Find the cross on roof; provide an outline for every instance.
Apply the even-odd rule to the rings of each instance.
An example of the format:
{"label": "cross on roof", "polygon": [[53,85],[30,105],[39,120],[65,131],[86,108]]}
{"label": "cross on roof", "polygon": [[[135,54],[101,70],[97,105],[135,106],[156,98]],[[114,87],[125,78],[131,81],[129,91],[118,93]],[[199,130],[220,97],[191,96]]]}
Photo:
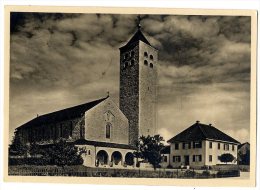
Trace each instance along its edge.
{"label": "cross on roof", "polygon": [[137,17],[137,25],[138,29],[141,29],[141,16],[139,14]]}

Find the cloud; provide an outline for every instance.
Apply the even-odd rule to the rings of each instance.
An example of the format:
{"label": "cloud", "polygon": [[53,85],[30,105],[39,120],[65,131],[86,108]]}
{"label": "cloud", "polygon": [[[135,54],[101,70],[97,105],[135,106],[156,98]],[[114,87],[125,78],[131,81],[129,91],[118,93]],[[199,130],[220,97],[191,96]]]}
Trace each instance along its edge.
{"label": "cloud", "polygon": [[[207,123],[211,123],[224,132],[229,131],[239,140],[243,141],[249,139],[250,65],[250,17],[222,16],[187,16],[165,15],[142,15],[141,23],[143,32],[151,44],[159,50],[158,119],[158,130],[166,139],[175,135],[191,125],[197,120]],[[119,84],[119,48],[127,42],[136,30],[136,15],[89,14],[11,13],[10,66],[10,125],[11,133],[16,127],[33,118],[37,113],[41,114],[82,103],[105,96],[109,90],[114,101],[118,104]],[[235,133],[236,129],[244,134]]]}

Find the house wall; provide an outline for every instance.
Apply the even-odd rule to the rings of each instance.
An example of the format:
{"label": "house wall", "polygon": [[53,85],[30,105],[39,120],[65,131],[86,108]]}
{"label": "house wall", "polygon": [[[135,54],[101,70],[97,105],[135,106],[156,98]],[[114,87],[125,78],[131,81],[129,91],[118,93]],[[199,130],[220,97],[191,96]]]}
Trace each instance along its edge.
{"label": "house wall", "polygon": [[[212,141],[207,140],[206,143],[206,147],[205,162],[206,160],[205,165],[209,165],[226,164],[224,163],[223,163],[218,159],[222,154],[229,153],[233,155],[236,159],[232,162],[228,162],[227,164],[237,164],[237,145],[235,144],[228,143],[224,142],[220,142]],[[224,150],[224,144],[229,144],[229,150]],[[212,162],[209,161],[209,156],[212,155]],[[210,142],[212,142],[212,148],[210,148]],[[220,149],[218,149],[218,143],[220,143]],[[232,145],[234,145],[234,150],[232,150]]]}
{"label": "house wall", "polygon": [[[205,165],[205,148],[206,144],[205,141],[202,141],[202,148],[193,148],[193,144],[192,142],[191,149],[183,149],[182,144],[183,143],[179,143],[179,150],[175,150],[175,143],[171,143],[170,146],[170,165],[175,168],[177,168],[184,164],[184,156],[187,155],[189,156],[189,166],[192,167],[200,167]],[[193,162],[193,155],[202,155],[202,159],[201,161],[197,161]],[[173,162],[173,156],[181,156],[181,161],[179,162]]]}
{"label": "house wall", "polygon": [[[163,159],[160,164],[161,167],[163,168],[167,168],[169,166],[170,162],[169,157],[170,159],[170,154],[163,154],[161,155]],[[166,157],[167,160],[165,161],[164,157]]]}
{"label": "house wall", "polygon": [[[123,144],[128,144],[129,142],[128,120],[115,104],[115,103],[108,98],[90,110],[85,113],[85,140],[98,141],[114,143]],[[111,126],[110,138],[106,138],[106,125],[110,122]],[[110,117],[109,115],[108,119],[105,114],[109,112]]]}
{"label": "house wall", "polygon": [[[224,144],[228,144],[228,143],[205,140],[203,141],[202,142],[202,148],[193,148],[193,141],[191,144],[191,149],[183,149],[182,144],[183,143],[179,143],[179,150],[175,150],[175,143],[171,143],[170,147],[171,147],[170,159],[170,163],[175,169],[175,167],[179,167],[183,164],[184,166],[184,157],[185,155],[189,155],[189,159],[190,165],[188,166],[195,168],[207,165],[211,166],[219,164],[225,164],[219,161],[218,157],[225,153],[229,153],[233,155],[237,159],[237,145],[235,144],[229,143],[229,150],[224,150]],[[201,155],[203,160],[199,161],[193,161],[193,155]],[[181,161],[179,162],[173,162],[173,156],[181,156]],[[236,164],[237,164],[237,162],[235,158],[235,161],[226,164]],[[209,161],[209,156],[212,155],[212,161]],[[212,142],[212,148],[210,148],[210,142]],[[220,143],[220,149],[218,149],[218,143]],[[234,145],[234,150],[232,150],[232,145]]]}

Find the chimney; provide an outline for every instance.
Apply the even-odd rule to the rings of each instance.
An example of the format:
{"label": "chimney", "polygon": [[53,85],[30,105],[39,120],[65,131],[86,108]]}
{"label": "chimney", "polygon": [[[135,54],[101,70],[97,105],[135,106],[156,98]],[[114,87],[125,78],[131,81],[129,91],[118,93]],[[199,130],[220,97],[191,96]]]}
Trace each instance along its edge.
{"label": "chimney", "polygon": [[209,126],[212,127],[212,124],[210,122]]}
{"label": "chimney", "polygon": [[198,119],[196,122],[197,124],[201,122],[199,121]]}

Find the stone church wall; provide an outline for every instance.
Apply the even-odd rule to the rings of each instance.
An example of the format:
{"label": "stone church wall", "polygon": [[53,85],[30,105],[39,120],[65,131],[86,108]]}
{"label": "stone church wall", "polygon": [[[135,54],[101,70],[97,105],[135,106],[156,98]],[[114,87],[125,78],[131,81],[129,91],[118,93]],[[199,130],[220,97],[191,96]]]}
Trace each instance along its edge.
{"label": "stone church wall", "polygon": [[[140,137],[142,135],[146,136],[149,135],[153,135],[156,133],[157,113],[156,108],[157,110],[157,66],[158,68],[157,61],[158,59],[157,54],[158,56],[157,50],[141,41],[139,43],[139,55],[140,53],[139,60],[139,66],[140,70],[139,75],[139,122],[140,129],[139,132]],[[143,55],[147,52],[147,56]],[[143,62],[147,61],[147,65]],[[150,56],[154,56],[151,59]]]}
{"label": "stone church wall", "polygon": [[[84,130],[84,117],[82,118],[76,118],[69,120],[64,121],[45,125],[26,127],[21,128],[23,129],[18,129],[16,133],[21,134],[23,141],[27,143],[30,142],[30,143],[34,142],[43,143],[50,143],[60,138],[66,138],[66,139],[70,138],[74,140],[80,139],[81,137],[80,130]],[[84,135],[82,132],[82,137],[84,137]]]}
{"label": "stone church wall", "polygon": [[[108,142],[122,144],[128,144],[129,140],[128,134],[128,121],[124,114],[121,112],[114,102],[113,102],[108,98],[87,112],[85,114],[85,136],[86,140],[97,141]],[[111,123],[110,138],[106,138],[106,126],[109,122],[110,125]],[[105,115],[109,112],[108,117]]]}
{"label": "stone church wall", "polygon": [[[131,48],[120,53],[120,108],[127,118],[128,118],[129,122],[129,143],[133,145],[135,145],[138,140],[139,136],[139,49],[138,42],[135,47],[131,47]],[[133,64],[129,65],[126,67],[124,67],[126,63],[131,63],[131,60]],[[125,58],[126,54],[128,54],[128,58]],[[133,54],[132,56],[130,55]]]}

